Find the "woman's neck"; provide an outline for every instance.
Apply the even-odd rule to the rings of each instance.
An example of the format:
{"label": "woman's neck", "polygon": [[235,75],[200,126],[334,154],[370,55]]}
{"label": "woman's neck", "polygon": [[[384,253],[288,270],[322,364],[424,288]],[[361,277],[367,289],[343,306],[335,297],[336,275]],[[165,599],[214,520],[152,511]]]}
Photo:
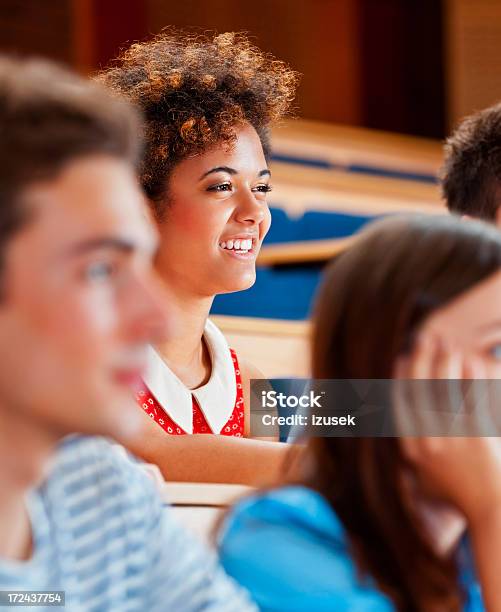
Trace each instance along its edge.
{"label": "woman's neck", "polygon": [[205,383],[209,378],[211,369],[210,356],[207,348],[202,340],[205,326],[214,297],[205,297],[187,293],[173,288],[167,283],[169,298],[169,310],[171,317],[171,327],[169,331],[169,340],[156,346],[157,351],[168,366],[188,388],[195,388]]}

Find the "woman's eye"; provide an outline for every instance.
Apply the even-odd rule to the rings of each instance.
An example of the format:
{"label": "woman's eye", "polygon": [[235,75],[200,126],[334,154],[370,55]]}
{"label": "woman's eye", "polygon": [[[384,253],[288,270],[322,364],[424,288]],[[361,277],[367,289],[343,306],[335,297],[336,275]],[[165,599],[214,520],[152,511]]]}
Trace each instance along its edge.
{"label": "woman's eye", "polygon": [[490,355],[495,359],[497,360],[501,360],[501,344],[494,344],[489,350]]}
{"label": "woman's eye", "polygon": [[272,186],[268,184],[261,184],[252,189],[254,190],[252,191],[263,193],[268,193],[272,191]]}
{"label": "woman's eye", "polygon": [[209,187],[208,191],[218,192],[222,192],[231,191],[232,186],[231,183],[227,182],[228,183],[223,183]]}
{"label": "woman's eye", "polygon": [[87,266],[84,273],[86,281],[94,282],[98,282],[109,279],[113,275],[115,271],[115,267],[111,263],[107,262],[96,262]]}

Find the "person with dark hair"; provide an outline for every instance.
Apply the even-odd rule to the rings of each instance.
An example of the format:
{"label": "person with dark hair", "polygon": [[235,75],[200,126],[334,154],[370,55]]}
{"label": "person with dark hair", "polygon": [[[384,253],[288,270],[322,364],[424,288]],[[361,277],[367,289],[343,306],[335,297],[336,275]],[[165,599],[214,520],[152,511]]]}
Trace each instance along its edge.
{"label": "person with dark hair", "polygon": [[[249,589],[262,610],[325,610],[418,611],[501,610],[501,592],[498,586],[501,549],[501,438],[486,437],[428,437],[416,437],[311,437],[297,471],[285,486],[261,493],[238,504],[227,518],[220,536],[220,552],[225,569]],[[328,267],[317,302],[314,320],[312,370],[315,379],[370,379],[501,378],[501,323],[498,312],[501,295],[501,236],[495,228],[477,221],[466,223],[452,217],[399,216],[378,221]],[[418,410],[431,409],[418,403]]]}
{"label": "person with dark hair", "polygon": [[465,118],[446,141],[445,148],[445,161],[442,171],[442,192],[447,206],[451,212],[485,220],[501,225],[501,216],[499,212],[501,201],[501,104],[496,104]]}
{"label": "person with dark hair", "polygon": [[135,172],[139,149],[138,131],[140,123],[134,109],[101,88],[45,61],[0,58],[0,360],[0,606],[22,605],[45,610],[63,606],[72,611],[237,610],[255,609],[245,592],[223,573],[211,555],[185,534],[159,500],[150,479],[138,465],[118,453],[103,435],[123,443],[140,434],[142,422],[134,398],[135,385],[143,370],[147,344],[158,338],[165,326],[163,292],[151,266],[156,241]]}
{"label": "person with dark hair", "polygon": [[[266,197],[271,188],[267,159],[269,154],[269,127],[288,113],[299,77],[283,63],[255,48],[243,34],[193,35],[168,29],[149,41],[134,44],[96,78],[138,106],[145,116],[145,149],[140,168],[140,178],[158,226],[161,242],[155,265],[170,296],[177,326],[169,340],[151,347],[143,388],[139,393],[139,404],[152,420],[148,437],[132,450],[144,458],[159,465],[170,479],[224,482],[258,482],[274,474],[285,450],[280,445],[254,440],[240,444],[236,438],[249,437],[249,379],[262,377],[258,370],[235,354],[218,328],[207,318],[216,294],[243,290],[254,284],[256,258],[271,221]],[[217,434],[221,436],[196,436],[190,439],[182,434]],[[183,462],[171,460],[183,453]]]}

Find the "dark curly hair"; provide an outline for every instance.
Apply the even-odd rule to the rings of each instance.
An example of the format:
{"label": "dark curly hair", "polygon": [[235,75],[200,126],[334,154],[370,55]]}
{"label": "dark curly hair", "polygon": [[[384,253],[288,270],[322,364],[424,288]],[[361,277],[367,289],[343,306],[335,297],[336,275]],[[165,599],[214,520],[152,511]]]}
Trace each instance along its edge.
{"label": "dark curly hair", "polygon": [[162,218],[169,174],[177,163],[188,156],[199,153],[217,143],[235,141],[234,126],[247,121],[255,128],[262,142],[265,155],[269,154],[268,126],[288,114],[298,81],[298,75],[284,63],[254,47],[243,33],[205,34],[194,34],[168,29],[149,41],[134,44],[117,58],[111,66],[96,77],[117,93],[125,96],[142,109],[145,120],[145,151],[140,171],[141,182],[158,218]]}
{"label": "dark curly hair", "polygon": [[468,215],[490,221],[495,220],[501,201],[501,104],[497,104],[465,118],[445,143],[445,162],[442,172],[442,191],[448,207],[451,212]]}

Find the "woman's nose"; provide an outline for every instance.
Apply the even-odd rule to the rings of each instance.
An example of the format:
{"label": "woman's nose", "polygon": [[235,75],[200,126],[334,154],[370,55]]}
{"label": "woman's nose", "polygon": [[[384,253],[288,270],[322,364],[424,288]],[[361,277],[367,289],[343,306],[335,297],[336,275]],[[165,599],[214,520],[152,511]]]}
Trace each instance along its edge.
{"label": "woman's nose", "polygon": [[259,224],[265,218],[267,206],[266,202],[257,200],[253,192],[249,189],[242,193],[235,213],[235,219],[241,223],[254,224]]}

